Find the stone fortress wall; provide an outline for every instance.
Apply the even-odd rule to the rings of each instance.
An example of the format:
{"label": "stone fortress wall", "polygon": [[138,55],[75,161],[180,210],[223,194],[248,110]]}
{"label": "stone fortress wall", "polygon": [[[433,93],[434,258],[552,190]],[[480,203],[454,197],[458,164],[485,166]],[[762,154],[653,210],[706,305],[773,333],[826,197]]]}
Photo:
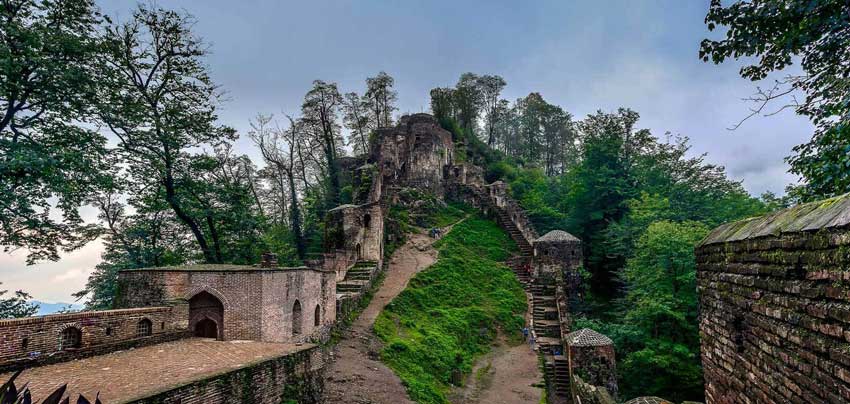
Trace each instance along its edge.
{"label": "stone fortress wall", "polygon": [[805,204],[764,216],[727,224],[716,228],[696,249],[700,313],[701,351],[708,403],[850,403],[850,254],[850,194],[823,201]]}

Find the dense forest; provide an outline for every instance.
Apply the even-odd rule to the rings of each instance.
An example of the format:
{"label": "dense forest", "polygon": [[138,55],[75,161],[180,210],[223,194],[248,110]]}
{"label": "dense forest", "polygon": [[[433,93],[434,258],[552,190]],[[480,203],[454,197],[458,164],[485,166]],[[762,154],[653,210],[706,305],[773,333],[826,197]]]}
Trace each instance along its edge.
{"label": "dense forest", "polygon": [[[0,79],[0,242],[6,249],[25,248],[30,263],[54,259],[100,237],[106,248],[85,289],[77,293],[89,309],[110,308],[114,297],[116,272],[121,269],[183,264],[193,262],[253,264],[265,250],[277,253],[283,262],[296,263],[321,248],[322,221],[328,209],[351,200],[351,190],[339,168],[340,159],[367,152],[373,130],[392,125],[397,117],[395,79],[383,71],[365,79],[362,88],[342,90],[332,81],[317,80],[306,90],[301,108],[276,117],[261,111],[252,119],[251,132],[241,134],[218,121],[217,111],[225,100],[204,61],[210,47],[193,31],[194,18],[185,12],[141,5],[123,22],[101,16],[93,1],[15,0],[0,4]],[[756,115],[769,104],[785,108],[782,97],[799,91],[806,95],[790,107],[811,118],[817,129],[810,142],[791,150],[790,167],[803,181],[788,188],[788,196],[751,195],[708,156],[692,151],[687,137],[641,129],[639,112],[626,108],[578,117],[544,99],[545,89],[511,101],[500,96],[508,83],[499,75],[464,73],[454,86],[430,91],[431,111],[456,138],[457,156],[485,167],[487,181],[503,180],[531,217],[539,232],[564,228],[584,241],[584,299],[573,303],[577,326],[591,326],[615,339],[624,395],[659,395],[678,400],[702,397],[693,246],[720,223],[768,212],[793,203],[850,191],[850,148],[847,25],[835,17],[847,11],[840,2],[795,2],[781,13],[772,1],[723,5],[714,0],[705,20],[710,30],[726,26],[725,40],[704,40],[699,55],[707,62],[721,63],[730,58],[753,56],[754,64],[741,68],[742,77],[756,81],[799,60],[804,74],[785,78],[754,97]],[[0,318],[33,315],[25,292],[0,300]],[[254,161],[233,151],[238,136],[252,138],[264,161]],[[99,209],[98,223],[84,223],[78,210],[85,204]]]}

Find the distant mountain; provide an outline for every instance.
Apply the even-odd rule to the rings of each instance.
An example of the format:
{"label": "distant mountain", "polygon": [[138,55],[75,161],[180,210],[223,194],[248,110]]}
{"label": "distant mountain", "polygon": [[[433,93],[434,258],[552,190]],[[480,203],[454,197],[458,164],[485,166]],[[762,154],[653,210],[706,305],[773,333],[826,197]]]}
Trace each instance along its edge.
{"label": "distant mountain", "polygon": [[81,310],[83,307],[83,305],[74,303],[48,303],[37,301],[31,301],[34,303],[40,305],[39,310],[36,315],[41,315],[52,314],[66,308],[70,305],[72,310]]}

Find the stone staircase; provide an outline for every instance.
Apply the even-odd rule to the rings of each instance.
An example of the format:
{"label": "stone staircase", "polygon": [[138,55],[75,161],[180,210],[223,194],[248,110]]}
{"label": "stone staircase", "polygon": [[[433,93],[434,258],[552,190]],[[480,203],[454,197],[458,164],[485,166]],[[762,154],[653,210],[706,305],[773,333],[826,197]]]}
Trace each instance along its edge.
{"label": "stone staircase", "polygon": [[557,396],[569,396],[570,387],[569,380],[569,362],[565,355],[547,355],[544,359],[544,371],[548,380],[551,382]]}
{"label": "stone staircase", "polygon": [[358,261],[352,268],[347,271],[344,279],[337,283],[336,289],[337,295],[351,295],[363,293],[369,285],[378,263],[371,261]]}

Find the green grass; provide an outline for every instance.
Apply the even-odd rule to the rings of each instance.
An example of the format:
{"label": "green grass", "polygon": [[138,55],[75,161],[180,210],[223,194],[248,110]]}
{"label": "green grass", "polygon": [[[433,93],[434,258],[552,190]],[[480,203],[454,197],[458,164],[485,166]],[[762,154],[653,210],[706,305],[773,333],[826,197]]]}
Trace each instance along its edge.
{"label": "green grass", "polygon": [[438,262],[413,278],[408,286],[380,315],[375,324],[375,331],[385,344],[381,354],[382,360],[398,374],[406,386],[411,398],[420,403],[447,403],[446,394],[449,390],[450,378],[453,368],[469,375],[475,358],[487,352],[499,329],[506,335],[519,340],[526,304],[524,291],[511,270],[501,263],[517,248],[507,235],[493,222],[477,216],[473,216],[458,224],[436,244],[439,254]]}

